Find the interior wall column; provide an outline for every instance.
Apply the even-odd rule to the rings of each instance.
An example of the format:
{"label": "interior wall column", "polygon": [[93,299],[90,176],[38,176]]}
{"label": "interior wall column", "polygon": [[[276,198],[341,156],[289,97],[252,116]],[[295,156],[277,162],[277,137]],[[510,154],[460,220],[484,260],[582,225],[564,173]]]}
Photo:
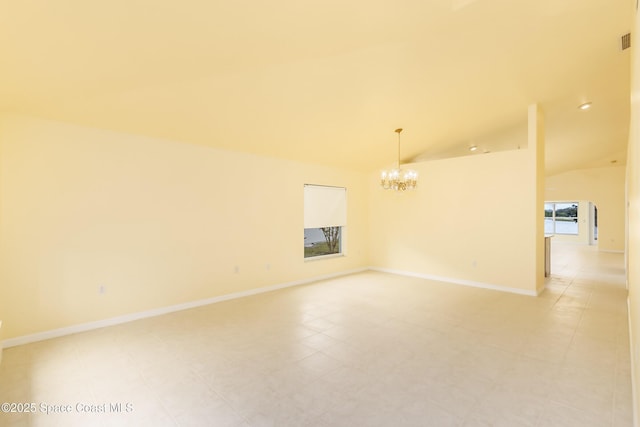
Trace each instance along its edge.
{"label": "interior wall column", "polygon": [[544,234],[544,212],[545,156],[544,113],[538,104],[533,104],[528,107],[528,146],[530,166],[535,192],[534,191],[535,225],[532,231],[535,244],[535,284],[536,290],[539,294],[543,291],[545,283],[544,270],[545,255]]}

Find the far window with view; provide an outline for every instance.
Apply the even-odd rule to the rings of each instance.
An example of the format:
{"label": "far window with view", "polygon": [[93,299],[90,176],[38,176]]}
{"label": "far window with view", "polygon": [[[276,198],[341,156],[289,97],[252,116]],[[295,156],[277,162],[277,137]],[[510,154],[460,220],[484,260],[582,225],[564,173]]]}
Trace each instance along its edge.
{"label": "far window with view", "polygon": [[304,258],[309,258],[340,255],[344,253],[344,246],[343,237],[346,224],[346,188],[340,187],[313,185],[305,185],[304,190]]}
{"label": "far window with view", "polygon": [[562,203],[545,203],[545,234],[560,234],[577,235],[579,231],[578,228],[578,202],[566,202]]}

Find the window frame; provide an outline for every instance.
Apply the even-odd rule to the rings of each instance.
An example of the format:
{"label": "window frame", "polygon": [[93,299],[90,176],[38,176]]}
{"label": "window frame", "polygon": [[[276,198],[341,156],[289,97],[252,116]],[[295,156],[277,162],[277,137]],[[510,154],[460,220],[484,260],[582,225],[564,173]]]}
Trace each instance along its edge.
{"label": "window frame", "polygon": [[[304,257],[305,261],[315,260],[320,259],[345,256],[344,249],[344,226],[333,226],[338,229],[338,251],[316,255],[307,255],[307,247],[306,241],[304,249],[305,249]],[[305,228],[304,230],[306,235],[307,230],[319,230],[322,228]],[[325,241],[320,242],[323,244],[329,244]],[[305,235],[305,239],[307,238]]]}

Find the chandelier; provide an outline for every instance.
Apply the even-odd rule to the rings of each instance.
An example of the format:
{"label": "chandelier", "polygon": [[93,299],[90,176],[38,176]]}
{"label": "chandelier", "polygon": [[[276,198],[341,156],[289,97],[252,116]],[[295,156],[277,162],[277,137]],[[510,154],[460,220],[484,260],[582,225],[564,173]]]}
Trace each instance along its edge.
{"label": "chandelier", "polygon": [[401,128],[394,130],[398,135],[398,158],[397,167],[388,171],[386,170],[382,171],[381,176],[381,187],[386,190],[402,191],[415,189],[417,183],[418,173],[412,170],[402,170],[400,167],[400,134],[403,130]]}

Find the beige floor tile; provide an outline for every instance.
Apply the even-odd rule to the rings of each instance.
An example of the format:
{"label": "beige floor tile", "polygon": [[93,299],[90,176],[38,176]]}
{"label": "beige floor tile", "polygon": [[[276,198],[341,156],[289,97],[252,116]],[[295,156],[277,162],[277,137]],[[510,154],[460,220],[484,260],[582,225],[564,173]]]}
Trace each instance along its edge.
{"label": "beige floor tile", "polygon": [[0,415],[3,424],[2,425],[6,427],[30,427],[34,425],[34,419],[30,415],[20,414],[4,414]]}
{"label": "beige floor tile", "polygon": [[0,368],[0,400],[133,405],[130,412],[98,414],[14,415],[0,414],[0,425],[165,426],[213,425],[220,426],[461,426],[602,426],[631,427],[632,419],[629,343],[622,255],[599,253],[595,248],[554,244],[552,273],[545,292],[537,298],[373,272],[366,272],[60,338],[5,350]]}
{"label": "beige floor tile", "polygon": [[516,392],[512,389],[499,386],[488,392],[480,401],[475,408],[467,415],[464,425],[467,426],[479,425],[498,426],[534,426],[538,425],[538,421],[545,409],[547,403],[544,398],[529,394],[522,390]]}
{"label": "beige floor tile", "polygon": [[457,414],[447,411],[441,407],[434,403],[426,400],[410,400],[396,409],[396,420],[395,425],[405,426],[409,427],[413,426],[418,427],[451,427],[460,426],[461,420]]}
{"label": "beige floor tile", "polygon": [[168,409],[177,425],[186,427],[189,426],[197,427],[205,425],[225,427],[235,427],[245,425],[246,419],[233,409],[227,403],[220,399],[209,398],[200,400],[192,399],[189,404],[186,404],[177,411]]}
{"label": "beige floor tile", "polygon": [[608,426],[612,424],[612,415],[610,411],[605,413],[597,412],[588,412],[568,406],[549,401],[545,406],[545,410],[540,416],[537,426],[544,427],[597,427]]}

